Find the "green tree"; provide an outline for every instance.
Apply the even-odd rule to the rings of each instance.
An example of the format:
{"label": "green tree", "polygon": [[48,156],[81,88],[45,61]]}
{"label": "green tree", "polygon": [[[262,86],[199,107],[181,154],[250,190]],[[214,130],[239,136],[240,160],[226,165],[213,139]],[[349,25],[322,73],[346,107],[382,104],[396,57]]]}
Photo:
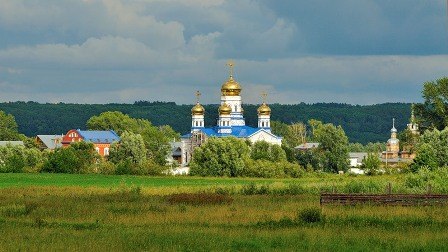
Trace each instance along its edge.
{"label": "green tree", "polygon": [[169,142],[180,138],[180,134],[174,131],[170,126],[166,125],[158,127],[152,125],[148,120],[142,119],[136,119],[117,111],[112,112],[106,112],[102,113],[98,116],[94,116],[89,119],[87,123],[88,128],[94,130],[115,130],[120,136],[126,131],[136,134],[140,134],[144,141],[147,157],[157,164],[163,166],[166,164],[166,158],[170,150],[170,146]]}
{"label": "green tree", "polygon": [[250,151],[245,141],[234,137],[216,138],[213,137],[208,139],[206,143],[194,150],[192,160],[190,163],[190,175],[209,176],[225,176],[232,177],[241,176],[245,167],[245,160],[249,159]]}
{"label": "green tree", "polygon": [[312,126],[313,136],[315,141],[320,143],[316,151],[320,157],[322,166],[324,171],[335,172],[342,171],[346,171],[348,167],[348,139],[344,131],[341,126],[335,127],[332,123],[324,124],[319,121],[313,120],[308,123]]}
{"label": "green tree", "polygon": [[26,172],[25,168],[35,168],[40,165],[43,161],[43,157],[42,153],[38,149],[30,148],[26,148],[22,146],[17,146],[8,145],[4,146],[0,146],[0,172],[12,172],[16,173],[21,172]]}
{"label": "green tree", "polygon": [[374,175],[378,174],[381,163],[381,161],[379,157],[377,152],[373,153],[368,153],[366,157],[362,162],[362,169],[363,167],[367,175]]}
{"label": "green tree", "polygon": [[135,133],[139,133],[143,131],[146,127],[150,127],[152,126],[150,122],[146,120],[140,119],[135,119],[121,112],[117,111],[102,112],[99,116],[94,116],[90,118],[87,122],[87,128],[91,130],[114,130],[119,136],[125,131],[127,131]]}
{"label": "green tree", "polygon": [[422,95],[425,101],[421,104],[415,104],[413,108],[414,108],[417,121],[420,125],[420,129],[434,129],[443,130],[448,124],[448,77],[444,77],[435,81],[425,82],[423,85]]}
{"label": "green tree", "polygon": [[42,172],[57,173],[80,173],[81,169],[81,165],[75,149],[69,147],[66,148],[60,148],[49,154],[47,161],[43,164]]}
{"label": "green tree", "polygon": [[20,140],[24,137],[18,133],[18,126],[13,115],[0,111],[0,141],[9,141]]}
{"label": "green tree", "polygon": [[424,134],[420,136],[419,140],[416,146],[416,157],[411,167],[412,171],[417,171],[423,167],[427,167],[432,170],[434,170],[440,167],[448,166],[448,127],[441,131],[435,129],[431,131],[427,130]]}
{"label": "green tree", "polygon": [[70,144],[70,148],[74,149],[75,152],[78,159],[78,166],[79,172],[84,173],[90,172],[90,168],[101,158],[94,148],[94,144],[90,142],[80,141],[82,142],[74,142]]}
{"label": "green tree", "polygon": [[284,150],[278,145],[269,144],[268,142],[264,141],[256,141],[251,148],[251,158],[255,160],[263,159],[266,160],[274,162],[285,161],[286,161],[286,154]]}
{"label": "green tree", "polygon": [[111,147],[110,152],[108,159],[112,162],[116,164],[124,161],[128,161],[134,164],[143,164],[146,160],[146,151],[145,144],[141,135],[125,131],[122,134],[120,143],[113,143]]}

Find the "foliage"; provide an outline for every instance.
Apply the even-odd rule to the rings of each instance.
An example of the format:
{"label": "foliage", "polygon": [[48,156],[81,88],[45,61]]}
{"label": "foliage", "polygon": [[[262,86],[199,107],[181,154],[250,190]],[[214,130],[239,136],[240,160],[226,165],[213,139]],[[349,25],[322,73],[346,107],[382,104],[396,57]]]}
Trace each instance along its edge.
{"label": "foliage", "polygon": [[411,152],[409,153],[413,153],[415,152],[415,148],[418,142],[419,137],[418,134],[415,134],[411,132],[407,127],[406,129],[405,129],[398,134],[398,138],[400,142],[400,149],[403,150]]}
{"label": "foliage", "polygon": [[200,147],[195,149],[193,155],[190,165],[190,175],[209,176],[224,176],[233,177],[240,176],[245,166],[245,162],[249,157],[250,151],[245,141],[232,137],[227,137],[223,138],[209,138],[206,143]]}
{"label": "foliage", "polygon": [[313,208],[306,208],[299,211],[298,216],[298,220],[302,222],[303,223],[317,223],[322,221],[323,219],[322,211],[321,209],[316,207],[311,207]]}
{"label": "foliage", "polygon": [[18,126],[13,115],[0,111],[0,141],[8,141],[21,140],[22,136],[18,133]]}
{"label": "foliage", "polygon": [[342,171],[346,171],[348,167],[348,139],[344,131],[341,126],[336,127],[332,124],[323,124],[322,122],[314,120],[310,120],[309,124],[311,125],[312,129],[313,137],[314,141],[319,142],[319,145],[316,151],[319,155],[321,164],[324,171],[335,172]]}
{"label": "foliage", "polygon": [[364,145],[360,143],[349,143],[348,148],[349,152],[378,152],[385,151],[386,149],[386,144],[383,142],[376,142],[374,143],[370,142],[365,145]]}
{"label": "foliage", "polygon": [[250,177],[273,178],[280,178],[289,177],[296,178],[301,177],[304,173],[303,169],[300,165],[292,163],[285,161],[274,162],[262,159],[257,160],[247,159],[244,168],[240,174],[240,176]]}
{"label": "foliage", "polygon": [[65,148],[59,148],[52,152],[48,154],[48,158],[44,164],[43,164],[42,172],[59,173],[90,173],[93,169],[93,165],[100,157],[95,151],[93,143],[87,142],[76,142]]}
{"label": "foliage", "polygon": [[305,124],[301,122],[294,122],[296,123],[287,124],[277,121],[273,121],[271,122],[272,132],[275,134],[283,137],[283,139],[282,144],[287,147],[292,148],[293,148],[302,143],[306,141],[307,131],[307,129]]}
{"label": "foliage", "polygon": [[136,119],[117,111],[112,112],[106,112],[102,113],[98,116],[93,116],[88,120],[87,125],[89,129],[102,130],[108,130],[112,129],[120,135],[124,134],[126,131],[134,134],[140,134],[143,139],[145,146],[142,150],[147,149],[144,151],[147,156],[159,165],[165,165],[166,161],[166,157],[170,149],[169,142],[175,139],[179,139],[179,134],[174,131],[171,127],[167,125],[158,127],[152,125],[150,121],[143,119]]}
{"label": "foliage", "polygon": [[448,126],[448,77],[444,77],[434,81],[425,82],[423,85],[422,95],[424,99],[424,103],[420,104],[415,104],[414,108],[417,121],[419,124],[421,129],[436,129],[441,130]]}
{"label": "foliage", "polygon": [[427,191],[429,186],[431,186],[433,192],[435,191],[439,193],[448,193],[448,185],[446,181],[448,181],[448,166],[445,166],[432,170],[428,167],[423,167],[419,169],[416,173],[411,173],[406,175],[405,182],[405,186],[408,188],[421,191]]}
{"label": "foliage", "polygon": [[124,131],[121,136],[121,140],[120,143],[113,143],[111,146],[109,156],[108,158],[111,162],[116,164],[123,161],[127,160],[131,163],[136,164],[141,164],[146,161],[146,151],[145,144],[141,135],[139,134],[135,134],[130,132]]}
{"label": "foliage", "polygon": [[367,175],[374,175],[378,174],[381,163],[381,161],[377,153],[376,152],[374,153],[368,153],[364,160],[362,162],[362,169],[363,167]]}
{"label": "foliage", "polygon": [[435,129],[431,131],[427,130],[424,134],[420,136],[418,143],[416,146],[416,157],[411,167],[414,172],[423,167],[427,167],[432,170],[448,165],[448,127],[441,131]]}
{"label": "foliage", "polygon": [[268,142],[264,141],[256,141],[251,147],[251,158],[255,160],[263,159],[275,162],[285,161],[286,159],[286,154],[284,150],[278,145],[269,144]]}
{"label": "foliage", "polygon": [[[59,134],[64,133],[71,129],[84,128],[90,117],[96,116],[106,111],[120,111],[134,118],[139,118],[149,120],[156,126],[169,125],[177,132],[185,133],[190,131],[191,123],[191,116],[190,112],[192,105],[177,105],[172,102],[144,102],[136,104],[68,104],[61,103],[55,104],[42,104],[34,102],[9,102],[0,104],[0,109],[15,116],[20,132],[28,136],[34,136],[38,134]],[[398,129],[405,128],[410,114],[410,104],[402,103],[390,103],[364,106],[332,103],[323,103],[309,104],[302,103],[294,105],[271,104],[270,106],[273,111],[271,125],[272,131],[281,136],[285,136],[285,134],[276,130],[275,121],[290,124],[294,122],[306,122],[312,118],[337,125],[341,125],[344,129],[351,142],[358,142],[364,144],[371,142],[385,142],[388,138],[387,132],[390,128],[390,117],[395,117]],[[246,125],[257,125],[257,111],[258,105],[244,104]],[[207,112],[205,116],[206,127],[214,125],[217,117],[217,105],[204,105]],[[74,114],[77,116],[67,117],[68,114]],[[384,117],[386,113],[389,117]]]}
{"label": "foliage", "polygon": [[0,146],[0,172],[16,172],[14,173],[24,172],[26,168],[34,168],[38,166],[43,160],[43,155],[39,150],[35,149],[29,149],[22,146],[15,146],[8,145],[4,146]]}

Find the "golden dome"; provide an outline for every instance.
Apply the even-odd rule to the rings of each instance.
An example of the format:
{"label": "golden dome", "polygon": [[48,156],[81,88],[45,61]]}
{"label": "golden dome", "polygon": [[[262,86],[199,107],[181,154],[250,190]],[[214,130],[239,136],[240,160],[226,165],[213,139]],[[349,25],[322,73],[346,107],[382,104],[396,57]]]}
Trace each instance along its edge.
{"label": "golden dome", "polygon": [[230,75],[229,79],[223,84],[221,88],[221,92],[223,96],[239,96],[241,91],[241,87],[240,84],[233,79],[232,75]]}
{"label": "golden dome", "polygon": [[232,110],[231,111],[231,107],[225,103],[223,103],[219,108],[218,110],[220,115],[230,115]]}
{"label": "golden dome", "polygon": [[265,103],[264,103],[257,109],[258,115],[270,115],[271,111],[270,107]]}
{"label": "golden dome", "polygon": [[204,115],[205,111],[204,107],[198,102],[191,110],[192,115]]}

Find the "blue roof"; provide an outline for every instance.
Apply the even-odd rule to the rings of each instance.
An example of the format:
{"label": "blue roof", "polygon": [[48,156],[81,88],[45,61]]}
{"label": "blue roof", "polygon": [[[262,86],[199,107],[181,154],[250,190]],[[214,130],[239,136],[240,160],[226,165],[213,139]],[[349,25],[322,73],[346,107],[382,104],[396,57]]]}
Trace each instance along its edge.
{"label": "blue roof", "polygon": [[120,137],[112,130],[108,131],[87,131],[77,130],[77,131],[84,140],[85,141],[87,141],[95,143],[109,143],[116,142],[120,141]]}
{"label": "blue roof", "polygon": [[[231,127],[232,131],[233,132],[229,134],[225,133],[218,133],[218,128],[220,127],[214,126],[216,127],[208,128],[204,128],[200,130],[200,131],[204,133],[208,136],[214,137],[233,136],[239,138],[246,138],[261,130],[264,130],[261,128],[255,128],[248,126],[233,126]],[[192,135],[189,133],[184,135],[183,134],[182,138],[188,138]]]}

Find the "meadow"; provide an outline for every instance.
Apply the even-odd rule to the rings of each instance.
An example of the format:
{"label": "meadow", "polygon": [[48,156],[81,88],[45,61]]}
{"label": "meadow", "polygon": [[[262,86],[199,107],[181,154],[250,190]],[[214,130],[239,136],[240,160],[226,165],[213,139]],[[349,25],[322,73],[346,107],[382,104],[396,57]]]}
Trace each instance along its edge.
{"label": "meadow", "polygon": [[[366,205],[350,206],[319,206],[319,191],[332,190],[344,192],[384,192],[386,184],[392,183],[394,192],[415,192],[416,188],[409,188],[405,175],[392,175],[371,177],[361,176],[357,177],[322,174],[296,179],[199,178],[195,177],[160,177],[59,174],[0,174],[0,250],[84,250],[93,251],[104,250],[193,251],[228,250],[246,251],[289,250],[336,251],[396,250],[405,251],[447,250],[448,226],[447,206],[415,206],[411,207]],[[307,210],[319,211],[320,218],[316,220],[302,217]]]}

